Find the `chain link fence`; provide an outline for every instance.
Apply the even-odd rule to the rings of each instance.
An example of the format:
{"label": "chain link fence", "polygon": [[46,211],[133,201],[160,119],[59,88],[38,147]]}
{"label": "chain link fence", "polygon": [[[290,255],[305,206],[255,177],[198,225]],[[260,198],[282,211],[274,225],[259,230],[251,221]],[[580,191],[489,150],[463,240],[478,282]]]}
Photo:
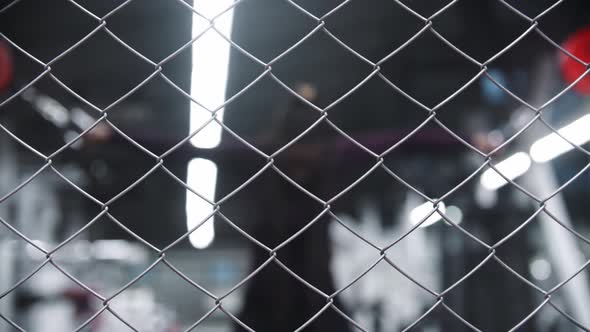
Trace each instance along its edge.
{"label": "chain link fence", "polygon": [[[538,183],[552,177],[551,170],[538,168],[524,183],[516,183],[515,178],[528,170],[528,166],[519,172],[518,166],[509,166],[499,152],[518,140],[534,143],[545,129],[551,132],[550,146],[544,146],[541,152],[551,150],[551,146],[590,156],[578,137],[551,124],[546,117],[552,105],[584,79],[590,70],[590,65],[545,34],[542,20],[565,1],[556,1],[534,16],[530,16],[505,0],[493,0],[517,16],[526,27],[518,36],[493,55],[483,60],[476,59],[449,40],[437,28],[436,19],[445,16],[460,0],[450,1],[429,16],[414,10],[411,1],[392,0],[398,10],[414,17],[421,22],[421,29],[383,58],[371,59],[353,48],[331,31],[330,19],[354,0],[344,0],[319,17],[297,1],[282,0],[294,10],[315,22],[314,27],[296,42],[269,60],[261,60],[215,25],[224,15],[251,0],[238,0],[213,15],[202,13],[199,5],[179,0],[170,0],[200,19],[204,29],[175,51],[157,59],[145,56],[110,29],[108,22],[134,0],[126,0],[102,15],[94,13],[83,1],[66,0],[94,22],[94,29],[49,61],[44,61],[19,44],[19,36],[0,33],[0,37],[14,52],[31,60],[31,66],[39,70],[38,74],[12,91],[0,103],[0,113],[18,99],[40,100],[34,89],[39,80],[50,79],[85,107],[93,120],[53,153],[44,153],[11,130],[9,126],[0,123],[0,129],[22,148],[32,152],[43,164],[29,176],[2,193],[0,205],[29,186],[42,174],[52,173],[99,209],[99,213],[57,245],[47,248],[8,219],[0,218],[3,233],[14,236],[44,257],[40,264],[6,288],[0,289],[0,299],[7,298],[47,266],[52,266],[99,301],[102,305],[74,330],[84,331],[100,316],[109,313],[133,331],[141,331],[110,304],[157,267],[164,266],[179,277],[175,282],[183,282],[210,298],[213,304],[204,316],[196,318],[186,331],[198,330],[213,313],[220,312],[247,331],[255,331],[238,314],[227,309],[224,301],[232,294],[246,287],[262,271],[276,265],[306,288],[323,298],[323,306],[294,331],[304,330],[326,312],[337,313],[352,329],[368,331],[373,329],[358,322],[335,299],[380,266],[387,265],[430,295],[430,307],[410,322],[402,331],[417,329],[436,309],[462,323],[467,330],[481,331],[480,327],[464,318],[446,302],[447,295],[472,277],[484,266],[494,261],[513,277],[542,298],[531,311],[514,324],[510,331],[519,330],[536,317],[543,308],[551,307],[580,330],[589,331],[587,307],[569,307],[571,314],[554,301],[554,294],[570,283],[579,283],[579,289],[588,290],[588,285],[578,278],[590,262],[582,257],[568,262],[578,262],[574,272],[563,276],[551,288],[542,288],[505,262],[497,253],[506,242],[522,233],[537,218],[543,218],[549,232],[557,226],[583,242],[590,243],[582,233],[574,229],[556,200],[564,200],[558,196],[589,169],[589,163],[562,184],[547,185],[539,190]],[[208,203],[211,212],[175,240],[164,246],[157,246],[149,242],[113,214],[110,208],[157,171],[164,171],[170,179]],[[113,292],[101,294],[58,263],[56,256],[96,224],[108,219],[150,251],[156,258],[132,279]],[[224,293],[215,293],[189,277],[168,259],[167,253],[213,219],[218,223],[226,224],[247,241],[266,253],[267,257],[241,280]],[[298,191],[315,201],[320,211],[312,220],[299,221],[299,229],[275,246],[268,246],[223,213],[225,203],[265,173],[276,173]],[[230,48],[251,60],[262,71],[252,81],[218,105],[207,106],[165,74],[164,67],[206,33],[213,33],[222,38]],[[142,63],[151,67],[151,72],[138,84],[103,108],[91,102],[62,80],[53,68],[75,50],[87,43],[99,32],[104,32]],[[190,145],[191,140],[213,123],[222,128],[224,137],[230,137],[240,145],[239,149],[252,152],[264,160],[262,167],[224,196],[213,199],[188,185],[186,181],[168,168],[167,158]],[[162,152],[154,153],[147,144],[133,138],[111,120],[111,111],[155,79],[164,83],[179,93],[174,97],[197,105],[208,112],[208,116],[191,132]],[[123,190],[106,200],[100,199],[77,184],[55,166],[55,161],[87,136],[100,135],[101,130],[108,130],[134,146],[151,160],[151,167]],[[373,160],[371,166],[333,196],[321,197],[285,171],[275,161],[320,124],[329,126],[344,140],[360,149]],[[271,79],[281,89],[316,113],[313,123],[271,153],[264,152],[256,142],[239,134],[223,121],[223,110],[264,79]],[[281,250],[305,233],[318,231],[314,226],[325,219],[372,247],[372,254],[361,272],[329,293],[294,271],[280,259]],[[371,80],[380,80],[388,86],[392,94],[401,95],[424,112],[421,123],[379,153],[331,121],[331,111]],[[479,158],[477,169],[439,197],[431,197],[386,164],[384,159],[430,124],[447,133],[459,144]],[[385,171],[391,181],[403,186],[426,202],[426,210],[418,213],[412,226],[403,232],[391,235],[384,246],[365,236],[331,208],[346,194],[358,187],[377,170]],[[334,41],[344,50],[364,63],[369,73],[339,97],[321,107],[302,90],[283,80],[272,68],[281,60],[293,54],[300,45],[318,34]],[[420,281],[426,276],[414,275],[398,265],[390,253],[399,243],[425,226],[438,220],[451,226],[452,230],[486,252],[486,256],[460,278],[438,290]],[[434,36],[476,70],[476,74],[444,99],[431,107],[397,85],[382,72],[382,65],[396,63],[396,56],[424,35]],[[440,110],[480,80],[486,80],[520,105],[517,113],[530,115],[511,135],[495,146],[485,149],[455,131],[440,120]],[[530,101],[514,92],[489,70],[497,59],[509,52],[530,35],[538,35],[565,58],[576,63],[583,69],[564,89],[553,95],[539,93]],[[469,229],[469,220],[460,223],[447,214],[448,208],[444,203],[479,177],[486,178],[490,187],[511,186],[535,203],[534,212],[514,226],[512,231],[498,241],[490,242]],[[0,317],[15,330],[26,331],[18,322],[1,312]],[[3,6],[0,15],[6,17],[17,4],[30,0],[15,0]],[[526,166],[531,164],[530,157],[526,153],[518,155]],[[580,306],[585,303],[575,291],[571,295]],[[577,249],[557,245],[556,251]],[[199,150],[205,159],[210,151]],[[542,78],[533,83],[542,87]],[[278,313],[266,312],[269,317]]]}

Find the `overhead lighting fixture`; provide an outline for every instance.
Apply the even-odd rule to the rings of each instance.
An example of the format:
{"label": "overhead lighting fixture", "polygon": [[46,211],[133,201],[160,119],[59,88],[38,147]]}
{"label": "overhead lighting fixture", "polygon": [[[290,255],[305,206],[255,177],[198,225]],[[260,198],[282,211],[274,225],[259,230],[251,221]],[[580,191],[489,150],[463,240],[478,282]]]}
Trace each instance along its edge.
{"label": "overhead lighting fixture", "polygon": [[[227,85],[230,44],[213,29],[208,30],[210,22],[193,13],[192,28],[192,38],[202,35],[192,44],[192,59],[191,96],[197,101],[210,110],[217,108],[224,103]],[[190,140],[193,145],[200,148],[212,148],[217,146],[221,139],[221,128],[216,122],[211,122]],[[235,0],[194,0],[194,7],[198,12],[207,17],[214,17],[228,8],[233,4]],[[191,111],[190,122],[191,132],[197,129],[210,119],[211,114],[196,104],[191,102]],[[229,38],[233,21],[233,8],[215,19],[214,23],[215,27],[220,33]],[[223,108],[217,112],[217,117],[221,122],[223,119]]]}
{"label": "overhead lighting fixture", "polygon": [[426,227],[431,225],[441,220],[442,218],[438,211],[444,214],[446,210],[445,202],[439,202],[438,206],[438,210],[431,214],[435,207],[431,202],[426,202],[411,210],[409,216],[411,224],[415,225],[421,222],[425,218],[427,219],[418,227]]}
{"label": "overhead lighting fixture", "polygon": [[[210,22],[193,13],[192,24],[192,39],[202,34],[193,44],[192,50],[191,95],[194,99],[210,110],[217,108],[225,102],[225,98],[228,74],[230,44],[211,28],[206,33],[202,32],[208,29]],[[214,200],[217,176],[217,168],[216,164],[208,160],[196,158],[188,164],[187,184],[197,192],[212,201]],[[187,216],[187,229],[192,229],[214,210],[209,203],[187,190],[186,208]],[[191,145],[200,148],[213,148],[219,145],[221,138],[221,128],[216,122],[211,122],[191,139]],[[209,246],[214,239],[215,233],[213,216],[189,235],[191,245],[199,249],[203,249]],[[198,12],[207,17],[214,17],[228,8],[233,4],[235,0],[194,0],[194,7]],[[212,115],[195,103],[191,103],[190,122],[190,133],[200,128]],[[225,36],[230,37],[233,20],[233,8],[214,19],[215,28]],[[218,121],[223,121],[223,108],[217,114]]]}
{"label": "overhead lighting fixture", "polygon": [[558,135],[561,135],[572,143],[579,146],[590,141],[590,115],[586,115],[556,131],[560,134],[552,133],[538,140],[531,146],[530,153],[533,160],[537,162],[547,162],[570,150],[574,149],[574,146]]}
{"label": "overhead lighting fixture", "polygon": [[504,177],[503,177],[495,170],[491,168],[485,171],[480,178],[480,182],[483,187],[489,190],[495,190],[500,188],[508,183],[505,178],[513,180],[525,173],[531,167],[531,158],[525,152],[519,152],[496,164],[495,167]]}
{"label": "overhead lighting fixture", "polygon": [[[215,193],[217,174],[217,165],[208,159],[196,158],[189,162],[188,169],[187,182],[188,186],[192,188],[204,197],[212,201],[214,199]],[[186,204],[187,224],[187,229],[191,230],[198,225],[209,215],[213,212],[213,206],[200,197],[187,190]],[[208,220],[192,232],[189,236],[189,240],[192,246],[198,249],[203,249],[209,246],[213,241],[215,234],[213,218],[211,216]]]}

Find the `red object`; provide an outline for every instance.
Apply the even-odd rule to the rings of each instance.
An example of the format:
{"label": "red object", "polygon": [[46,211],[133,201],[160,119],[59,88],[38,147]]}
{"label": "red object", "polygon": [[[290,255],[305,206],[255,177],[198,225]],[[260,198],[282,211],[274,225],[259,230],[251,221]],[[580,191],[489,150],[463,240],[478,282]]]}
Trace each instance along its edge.
{"label": "red object", "polygon": [[[567,38],[567,40],[562,44],[563,48],[582,61],[587,63],[590,62],[590,27],[586,27],[578,30]],[[578,79],[587,69],[584,65],[580,63],[568,55],[560,51],[560,65],[563,77],[568,85]],[[584,95],[590,94],[590,73],[589,73],[573,87],[573,90]]]}
{"label": "red object", "polygon": [[9,87],[12,82],[14,71],[13,66],[12,55],[8,47],[5,43],[0,43],[0,93],[4,90]]}

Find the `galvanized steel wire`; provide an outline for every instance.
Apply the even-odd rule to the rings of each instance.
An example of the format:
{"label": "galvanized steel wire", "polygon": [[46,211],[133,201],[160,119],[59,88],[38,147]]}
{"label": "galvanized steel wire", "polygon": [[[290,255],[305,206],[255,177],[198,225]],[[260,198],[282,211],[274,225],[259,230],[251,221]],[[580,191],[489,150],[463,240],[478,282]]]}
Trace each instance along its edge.
{"label": "galvanized steel wire", "polygon": [[[205,31],[162,59],[150,59],[132,47],[110,30],[106,22],[133,0],[127,0],[103,16],[98,16],[74,0],[64,0],[69,2],[95,21],[95,28],[78,41],[49,61],[42,61],[22,47],[10,37],[0,32],[0,37],[38,65],[40,72],[36,77],[0,103],[0,110],[43,78],[49,78],[91,110],[98,117],[94,123],[53,153],[44,154],[28,144],[0,123],[0,128],[13,139],[43,161],[43,165],[24,181],[0,198],[0,204],[15,194],[43,172],[52,171],[79,193],[92,201],[100,208],[100,212],[75,233],[53,248],[44,248],[13,226],[9,220],[0,219],[0,223],[8,230],[43,254],[45,258],[36,268],[8,289],[0,291],[0,299],[13,292],[45,266],[51,265],[103,303],[100,309],[75,330],[82,330],[102,313],[108,311],[131,329],[138,331],[111,307],[112,300],[131,287],[158,265],[164,265],[190,285],[212,299],[215,305],[186,330],[191,331],[204,322],[214,311],[220,311],[248,331],[254,331],[224,307],[224,300],[270,264],[276,264],[305,286],[325,299],[325,305],[295,331],[303,330],[326,310],[333,310],[361,331],[368,331],[334,304],[334,298],[354,284],[381,262],[388,264],[416,285],[432,295],[432,306],[403,330],[410,330],[427,317],[436,307],[441,307],[473,331],[481,331],[445,304],[445,296],[491,260],[495,260],[508,272],[542,295],[543,299],[533,311],[514,326],[510,331],[517,330],[545,306],[552,306],[569,321],[587,332],[590,328],[583,326],[554,303],[551,296],[588,266],[590,261],[579,267],[578,271],[547,291],[517,272],[495,254],[497,249],[539,214],[545,213],[578,238],[589,244],[588,239],[563,223],[546,209],[546,202],[583,173],[579,171],[570,181],[548,197],[537,197],[520,185],[505,176],[496,168],[494,158],[496,153],[519,136],[534,123],[540,123],[569,143],[579,152],[589,155],[587,150],[569,141],[547,122],[544,116],[545,109],[568,91],[590,71],[589,64],[574,56],[543,32],[540,20],[564,1],[559,0],[536,16],[530,17],[503,0],[495,0],[520,17],[528,26],[517,38],[485,61],[478,61],[443,36],[437,29],[434,19],[443,14],[461,0],[453,0],[427,18],[399,0],[392,0],[400,9],[422,21],[422,27],[409,39],[378,61],[371,61],[333,34],[327,19],[353,0],[346,0],[319,18],[292,0],[284,0],[295,9],[313,20],[316,25],[304,37],[269,61],[263,61],[221,33],[215,26],[216,19],[229,10],[247,0],[238,0],[225,10],[213,17],[207,17],[183,0],[175,0],[187,10],[209,22]],[[163,248],[156,247],[128,228],[109,211],[109,207],[158,169],[162,170],[174,180],[212,205],[214,211],[182,236]],[[268,252],[268,259],[225,293],[214,294],[187,276],[167,259],[166,253],[213,216],[229,225],[245,238]],[[154,253],[157,258],[144,270],[115,292],[101,295],[60,266],[54,258],[58,251],[72,241],[105,216]],[[322,211],[299,231],[274,248],[268,247],[246,232],[221,212],[221,205],[265,172],[275,172],[322,206]],[[339,218],[330,208],[333,203],[378,169],[382,169],[396,181],[433,204],[433,210],[409,231],[382,247],[361,235]],[[365,271],[332,294],[327,294],[296,274],[277,258],[277,252],[304,232],[313,232],[310,227],[323,216],[328,216],[375,250],[375,259]],[[213,201],[207,199],[176,176],[166,167],[166,158],[212,122],[222,127],[224,131],[242,143],[244,147],[263,157],[266,161],[263,167],[242,184],[225,196]],[[131,144],[153,159],[153,166],[124,190],[108,200],[101,201],[68,179],[53,164],[53,160],[99,124],[106,124]],[[163,153],[155,154],[130,137],[109,120],[109,111],[149,82],[159,78],[179,92],[188,101],[199,105],[210,113],[210,118],[200,127]],[[207,109],[162,72],[162,66],[198,40],[208,30],[216,32],[235,50],[254,61],[263,71],[249,84],[215,108]],[[218,113],[266,76],[290,94],[318,112],[318,119],[299,135],[271,154],[265,153],[236,133],[218,118]],[[342,136],[374,159],[374,164],[343,190],[328,199],[318,197],[293,180],[275,164],[275,158],[321,123],[326,123]],[[52,66],[100,31],[105,32],[142,62],[149,64],[154,69],[139,84],[104,108],[98,107],[84,98],[63,82],[52,70]],[[437,211],[454,229],[487,250],[487,256],[461,278],[443,290],[431,289],[406,272],[388,257],[388,251],[414,231]],[[384,158],[428,124],[436,124],[468,149],[483,158],[484,162],[463,181],[439,198],[429,197],[403,179],[384,163]],[[425,112],[425,120],[403,139],[379,154],[370,150],[330,120],[329,111],[373,78],[378,78],[391,87],[391,91],[406,98]],[[512,232],[496,243],[488,243],[448,217],[439,208],[440,203],[489,167],[497,171],[508,183],[538,204],[536,211]],[[290,53],[302,43],[316,34],[324,34],[366,65],[370,72],[346,93],[325,107],[318,106],[301,96],[273,72],[273,64]],[[481,78],[486,78],[504,92],[534,114],[524,127],[490,152],[482,152],[440,121],[436,112]],[[493,62],[530,34],[537,34],[560,52],[586,67],[586,71],[574,82],[542,104],[536,106],[528,103],[494,78],[487,69]],[[427,106],[396,85],[381,72],[381,65],[390,60],[424,34],[433,35],[475,68],[478,72],[458,89],[434,106]],[[25,330],[0,312],[0,317],[18,331]],[[15,0],[0,10],[0,15],[8,15],[12,6],[20,0]]]}

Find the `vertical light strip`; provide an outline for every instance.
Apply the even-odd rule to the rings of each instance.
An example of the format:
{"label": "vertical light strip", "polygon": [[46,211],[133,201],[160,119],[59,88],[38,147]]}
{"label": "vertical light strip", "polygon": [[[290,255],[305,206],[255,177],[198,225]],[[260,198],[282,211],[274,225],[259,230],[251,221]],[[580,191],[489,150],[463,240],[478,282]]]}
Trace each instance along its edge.
{"label": "vertical light strip", "polygon": [[[226,90],[229,59],[230,44],[211,28],[192,44],[192,57],[191,95],[204,106],[211,110],[215,109],[224,103]],[[219,144],[221,137],[221,127],[213,121],[198,134],[192,138],[191,142],[194,146],[202,148],[213,148]],[[213,17],[232,5],[233,0],[195,0],[195,9],[206,17]],[[191,131],[196,129],[209,119],[211,114],[192,102],[190,122]],[[233,8],[215,20],[215,28],[225,36],[230,37],[233,18]],[[199,35],[209,27],[209,22],[193,13],[193,23],[192,32],[193,38]],[[217,118],[223,120],[223,108],[218,113]]]}
{"label": "vertical light strip", "polygon": [[[188,166],[187,179],[188,185],[200,194],[210,200],[214,200],[217,174],[217,167],[214,162],[206,159],[196,158],[189,162]],[[190,230],[198,225],[213,211],[211,204],[187,190],[186,206],[187,222],[187,229]],[[189,240],[192,246],[196,248],[201,249],[208,247],[213,241],[215,233],[214,229],[213,216],[189,235]]]}
{"label": "vertical light strip", "polygon": [[[192,46],[191,96],[208,109],[213,110],[224,103],[227,83],[230,44],[214,31],[210,29],[198,38]],[[200,194],[210,200],[214,200],[217,175],[217,166],[212,161],[196,158],[189,163],[187,173],[187,184]],[[187,216],[187,226],[189,230],[196,226],[208,215],[213,211],[213,207],[207,202],[187,190],[186,208]],[[192,145],[201,148],[213,148],[220,144],[221,136],[221,128],[218,124],[211,122],[190,140]],[[215,234],[213,217],[189,235],[190,243],[196,248],[203,249],[211,244]],[[194,0],[194,8],[205,17],[213,17],[232,5],[233,0]],[[190,129],[191,133],[210,119],[210,113],[191,102],[190,123]],[[215,20],[215,26],[223,35],[230,37],[233,18],[233,9],[223,14]],[[199,35],[208,28],[209,22],[193,13],[192,24],[192,34],[193,38]],[[221,122],[223,118],[223,109],[219,109],[217,117]]]}

